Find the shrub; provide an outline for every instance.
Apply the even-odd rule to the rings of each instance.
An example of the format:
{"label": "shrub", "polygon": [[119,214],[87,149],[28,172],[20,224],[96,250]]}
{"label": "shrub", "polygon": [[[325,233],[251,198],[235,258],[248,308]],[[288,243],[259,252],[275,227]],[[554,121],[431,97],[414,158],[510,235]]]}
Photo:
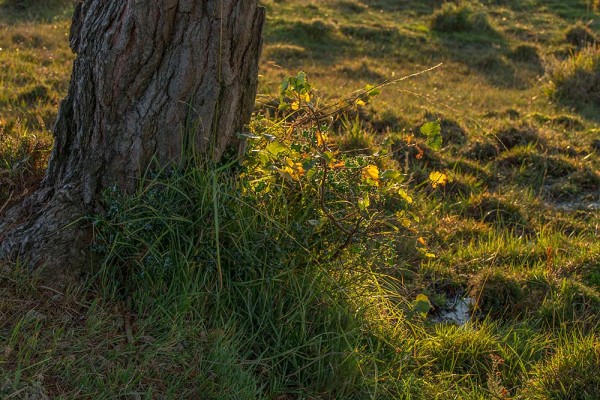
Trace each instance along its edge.
{"label": "shrub", "polygon": [[571,56],[568,60],[561,62],[556,61],[549,69],[549,74],[550,82],[547,86],[545,92],[553,100],[575,106],[579,106],[593,104],[600,104],[600,48],[594,47],[588,47],[580,52]]}

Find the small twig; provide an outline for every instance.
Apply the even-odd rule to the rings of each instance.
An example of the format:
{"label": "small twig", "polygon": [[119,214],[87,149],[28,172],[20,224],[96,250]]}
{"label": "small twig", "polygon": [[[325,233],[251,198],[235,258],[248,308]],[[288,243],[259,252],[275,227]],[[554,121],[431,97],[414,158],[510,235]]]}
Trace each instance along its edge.
{"label": "small twig", "polygon": [[322,160],[324,166],[323,175],[319,188],[320,206],[321,209],[328,219],[342,232],[346,235],[350,235],[352,233],[345,228],[341,224],[329,211],[326,206],[325,201],[325,187],[326,179],[329,168],[326,160]]}
{"label": "small twig", "polygon": [[9,196],[8,198],[2,206],[1,208],[0,206],[0,215],[3,212],[8,205],[12,199],[12,197],[14,193],[14,191],[12,191]]}
{"label": "small twig", "polygon": [[358,220],[354,228],[348,235],[344,243],[336,249],[336,251],[332,256],[330,260],[330,261],[334,261],[341,256],[343,251],[349,246],[352,240],[357,233],[363,220],[363,219],[362,215]]}

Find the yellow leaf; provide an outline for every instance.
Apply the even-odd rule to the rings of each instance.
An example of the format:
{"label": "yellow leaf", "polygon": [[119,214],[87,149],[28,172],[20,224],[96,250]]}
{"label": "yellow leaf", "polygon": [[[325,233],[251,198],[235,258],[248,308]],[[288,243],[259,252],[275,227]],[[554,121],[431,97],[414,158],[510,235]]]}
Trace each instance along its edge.
{"label": "yellow leaf", "polygon": [[421,245],[426,246],[427,246],[425,239],[423,237],[419,237],[417,240]]}
{"label": "yellow leaf", "polygon": [[316,132],[317,145],[319,146],[323,146],[321,145],[325,144],[325,140],[324,135],[319,132]]}
{"label": "yellow leaf", "polygon": [[362,171],[362,177],[366,179],[370,179],[377,182],[379,179],[379,170],[377,166],[375,165],[369,165],[365,167],[364,167]]}
{"label": "yellow leaf", "polygon": [[447,183],[448,179],[447,175],[443,173],[438,171],[435,171],[430,173],[429,178],[431,182],[433,188],[437,188],[439,185],[443,186]]}
{"label": "yellow leaf", "polygon": [[305,170],[303,167],[302,163],[297,162],[293,164],[294,176],[295,177],[297,181],[298,180],[304,175],[306,171]]}
{"label": "yellow leaf", "polygon": [[284,161],[286,166],[279,170],[280,175],[286,179],[290,180],[294,180],[298,181],[306,172],[303,167],[302,163],[298,162],[294,162],[291,158],[286,158]]}
{"label": "yellow leaf", "polygon": [[398,193],[407,203],[411,204],[413,203],[413,199],[404,189],[400,189],[399,188]]}
{"label": "yellow leaf", "polygon": [[308,104],[311,100],[311,98],[310,93],[306,93],[305,98],[305,100]]}
{"label": "yellow leaf", "polygon": [[363,106],[367,104],[362,100],[363,99],[357,98],[355,103],[360,106]]}
{"label": "yellow leaf", "polygon": [[282,178],[283,178],[290,181],[295,180],[293,176],[293,170],[289,167],[286,166],[286,167],[279,169],[278,168],[278,172]]}
{"label": "yellow leaf", "polygon": [[292,111],[293,110],[298,110],[300,107],[300,103],[297,101],[296,101],[291,104]]}

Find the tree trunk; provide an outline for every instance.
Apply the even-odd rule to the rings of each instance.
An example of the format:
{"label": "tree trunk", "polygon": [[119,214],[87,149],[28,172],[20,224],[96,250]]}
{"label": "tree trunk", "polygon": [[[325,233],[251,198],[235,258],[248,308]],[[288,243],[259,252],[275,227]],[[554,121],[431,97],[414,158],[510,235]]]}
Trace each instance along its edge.
{"label": "tree trunk", "polygon": [[249,120],[255,100],[264,11],[257,4],[256,0],[86,0],[76,6],[70,37],[71,48],[77,54],[67,97],[62,101],[54,130],[54,147],[45,177],[39,190],[24,202],[8,211],[0,222],[0,260],[25,263],[30,269],[43,267],[54,276],[72,274],[85,258],[90,240],[90,230],[79,222],[86,213],[97,210],[100,192],[105,188],[115,186],[131,192],[153,159],[162,165],[177,161],[188,144],[209,157],[219,158],[228,147],[235,143],[235,136]]}

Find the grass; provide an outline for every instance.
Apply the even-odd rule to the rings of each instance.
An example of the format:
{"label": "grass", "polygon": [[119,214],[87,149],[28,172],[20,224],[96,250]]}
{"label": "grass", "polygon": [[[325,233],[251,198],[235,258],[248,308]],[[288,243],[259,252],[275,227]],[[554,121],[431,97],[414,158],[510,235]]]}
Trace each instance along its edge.
{"label": "grass", "polygon": [[547,90],[549,97],[568,104],[581,107],[590,104],[597,104],[600,94],[600,83],[599,79],[600,71],[600,50],[595,46],[589,46],[578,53],[571,56],[568,60],[561,62],[556,62],[550,72],[550,82]]}
{"label": "grass", "polygon": [[[314,231],[316,198],[299,196],[282,182],[260,198],[245,195],[245,185],[232,166],[201,166],[147,178],[135,195],[125,197],[114,191],[105,193],[106,212],[94,217],[96,258],[80,286],[55,289],[18,269],[0,269],[0,398],[71,398],[342,399],[519,398],[523,399],[598,398],[600,390],[594,377],[598,367],[600,287],[598,112],[596,103],[580,93],[591,80],[572,71],[590,71],[596,48],[577,45],[574,27],[583,29],[586,38],[599,36],[598,10],[593,1],[483,1],[455,6],[432,1],[263,1],[268,11],[257,112],[266,116],[282,78],[304,69],[326,102],[334,102],[367,85],[411,74],[442,62],[442,68],[384,88],[381,95],[334,124],[332,138],[343,151],[360,157],[381,152],[380,140],[390,136],[394,162],[403,173],[419,221],[385,245],[359,241],[336,262],[320,260],[333,237]],[[47,1],[35,6],[0,5],[0,214],[35,188],[41,178],[52,139],[49,131],[68,82],[72,55],[68,48],[69,2]],[[405,146],[423,123],[440,118],[444,145],[438,153]],[[465,295],[474,299],[473,319],[464,326],[434,323],[431,317],[446,312]],[[443,171],[454,180],[433,190],[427,179],[432,171]],[[431,307],[426,318],[419,314],[418,294],[426,294]],[[440,28],[457,14],[466,16],[459,28]],[[435,259],[416,249],[419,236],[426,242]]]}

